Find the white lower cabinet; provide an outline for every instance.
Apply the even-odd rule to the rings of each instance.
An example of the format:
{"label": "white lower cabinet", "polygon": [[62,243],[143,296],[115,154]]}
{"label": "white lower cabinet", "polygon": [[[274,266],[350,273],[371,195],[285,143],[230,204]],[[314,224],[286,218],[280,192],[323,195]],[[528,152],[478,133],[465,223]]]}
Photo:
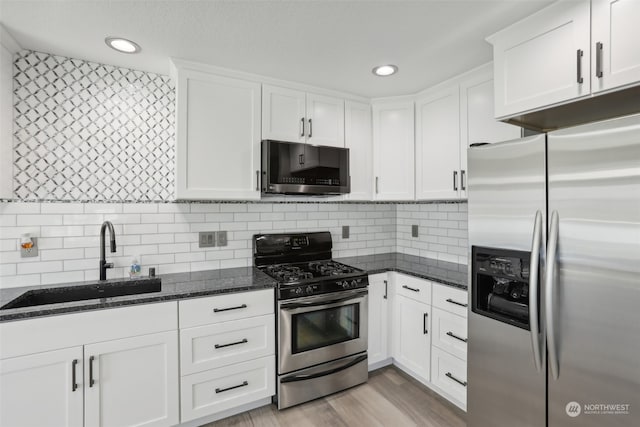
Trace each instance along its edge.
{"label": "white lower cabinet", "polygon": [[205,371],[182,377],[181,382],[181,396],[182,422],[188,421],[224,411],[262,399],[273,395],[275,391],[275,355],[270,356],[215,369]]}
{"label": "white lower cabinet", "polygon": [[178,423],[178,371],[177,330],[86,345],[85,350],[84,376],[87,380],[85,384],[85,426],[171,426]]}
{"label": "white lower cabinet", "polygon": [[82,379],[83,353],[82,345],[69,348],[16,357],[0,360],[0,426],[20,426],[39,427],[49,425],[63,427],[79,427],[83,425],[83,383]]}
{"label": "white lower cabinet", "polygon": [[[381,361],[394,364],[459,407],[466,410],[467,304],[467,291],[400,273],[390,272],[369,276],[369,370],[376,369],[384,365]],[[385,342],[390,342],[389,350],[385,353],[384,346]],[[388,292],[385,292],[385,284],[388,284]],[[387,294],[387,300],[381,297]]]}

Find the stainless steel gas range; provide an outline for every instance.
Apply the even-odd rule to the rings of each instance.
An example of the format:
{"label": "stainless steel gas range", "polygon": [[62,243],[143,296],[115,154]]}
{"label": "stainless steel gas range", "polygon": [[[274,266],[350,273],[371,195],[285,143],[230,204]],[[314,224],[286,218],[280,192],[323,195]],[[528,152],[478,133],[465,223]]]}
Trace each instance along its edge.
{"label": "stainless steel gas range", "polygon": [[282,409],[320,397],[366,382],[368,378],[367,361],[368,275],[363,271],[331,260],[332,241],[330,232],[282,234],[263,234],[254,236],[254,264],[261,270],[278,281],[277,298],[277,338],[278,342],[277,381],[277,408]]}

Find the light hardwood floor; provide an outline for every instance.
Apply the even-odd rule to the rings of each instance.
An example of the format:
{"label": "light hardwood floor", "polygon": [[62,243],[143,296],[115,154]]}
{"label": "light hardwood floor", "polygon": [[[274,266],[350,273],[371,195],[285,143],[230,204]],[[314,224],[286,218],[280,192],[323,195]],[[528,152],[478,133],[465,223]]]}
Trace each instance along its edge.
{"label": "light hardwood floor", "polygon": [[368,383],[310,402],[280,411],[273,405],[263,407],[209,424],[205,427],[249,426],[262,427],[352,427],[356,426],[369,427],[377,426],[390,427],[418,426],[437,427],[466,427],[466,413],[394,367],[389,366],[370,373]]}

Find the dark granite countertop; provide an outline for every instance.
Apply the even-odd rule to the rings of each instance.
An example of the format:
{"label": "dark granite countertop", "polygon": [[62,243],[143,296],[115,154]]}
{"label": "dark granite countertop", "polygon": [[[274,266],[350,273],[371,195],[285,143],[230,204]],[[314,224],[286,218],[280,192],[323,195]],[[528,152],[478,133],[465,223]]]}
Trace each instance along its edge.
{"label": "dark granite countertop", "polygon": [[[157,292],[125,296],[60,303],[20,308],[0,310],[0,322],[66,313],[109,308],[137,304],[158,302],[228,293],[274,288],[276,284],[275,280],[253,267],[225,269],[186,273],[178,273],[161,275],[161,291]],[[0,308],[23,293],[32,290],[80,285],[95,284],[96,281],[89,282],[69,283],[4,289],[0,290]],[[117,282],[123,279],[114,279],[106,282]]]}
{"label": "dark granite countertop", "polygon": [[467,288],[468,267],[464,264],[458,264],[438,260],[400,253],[387,253],[381,254],[340,258],[335,260],[351,266],[365,270],[370,274],[382,273],[386,271],[393,271],[415,276],[437,282],[454,287],[466,290]]}
{"label": "dark granite countertop", "polygon": [[[69,302],[0,310],[0,322],[83,311],[110,308],[138,304],[159,302],[229,293],[249,291],[272,288],[276,287],[276,281],[254,267],[243,267],[226,269],[161,275],[161,288],[160,292]],[[337,261],[365,270],[370,274],[382,273],[386,271],[394,271],[434,281],[462,289],[467,289],[467,266],[426,258],[398,253],[383,254],[340,258]],[[0,289],[0,308],[27,291],[81,285],[95,284],[95,282],[87,282],[71,283]],[[123,279],[114,279],[106,282],[117,282]]]}

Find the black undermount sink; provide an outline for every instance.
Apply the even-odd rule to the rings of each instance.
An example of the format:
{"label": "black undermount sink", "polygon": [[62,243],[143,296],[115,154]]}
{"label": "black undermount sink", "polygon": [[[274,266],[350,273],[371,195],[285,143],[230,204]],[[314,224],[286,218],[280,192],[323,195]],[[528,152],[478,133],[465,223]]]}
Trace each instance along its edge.
{"label": "black undermount sink", "polygon": [[154,278],[116,281],[112,282],[97,282],[92,284],[75,286],[47,288],[32,290],[24,293],[11,301],[0,308],[0,310],[19,308],[51,304],[96,299],[159,292],[161,289],[161,281],[159,277]]}

